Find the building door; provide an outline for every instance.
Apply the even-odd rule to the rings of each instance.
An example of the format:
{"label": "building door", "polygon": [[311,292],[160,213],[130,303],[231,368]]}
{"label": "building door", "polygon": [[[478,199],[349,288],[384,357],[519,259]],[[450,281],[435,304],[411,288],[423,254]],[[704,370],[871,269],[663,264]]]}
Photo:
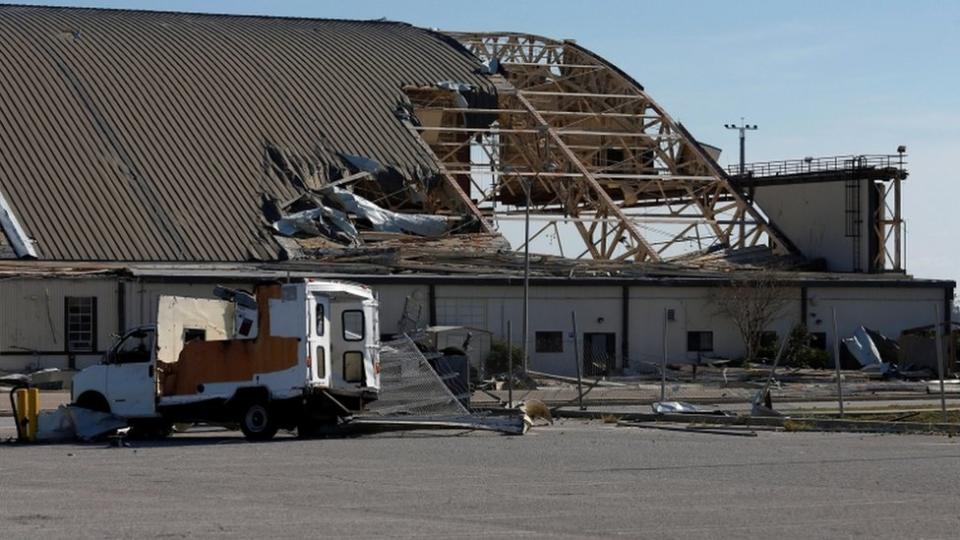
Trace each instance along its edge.
{"label": "building door", "polygon": [[615,349],[616,333],[584,333],[583,370],[584,376],[592,377],[607,376],[615,367]]}

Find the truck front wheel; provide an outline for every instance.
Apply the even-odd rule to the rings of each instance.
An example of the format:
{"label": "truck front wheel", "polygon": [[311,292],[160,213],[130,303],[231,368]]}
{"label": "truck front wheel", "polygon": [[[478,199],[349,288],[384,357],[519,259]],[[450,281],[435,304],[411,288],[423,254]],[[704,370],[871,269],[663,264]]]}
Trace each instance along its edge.
{"label": "truck front wheel", "polygon": [[247,405],[240,420],[241,430],[248,441],[264,441],[272,439],[278,430],[278,426],[268,405],[262,401],[253,401]]}

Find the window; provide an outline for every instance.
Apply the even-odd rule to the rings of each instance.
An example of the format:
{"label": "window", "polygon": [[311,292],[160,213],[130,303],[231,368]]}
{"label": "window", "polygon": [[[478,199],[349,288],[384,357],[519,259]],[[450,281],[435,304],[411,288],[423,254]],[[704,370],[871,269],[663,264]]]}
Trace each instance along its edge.
{"label": "window", "polygon": [[345,381],[355,383],[363,381],[363,356],[361,352],[357,351],[346,351],[343,356],[343,375]]}
{"label": "window", "polygon": [[183,343],[186,344],[195,341],[206,341],[206,333],[205,329],[189,328],[185,328],[183,336]]}
{"label": "window", "polygon": [[154,342],[154,332],[151,330],[135,330],[126,336],[117,346],[112,356],[113,363],[121,364],[134,363],[142,363],[150,361]]}
{"label": "window", "polygon": [[708,352],[713,351],[713,331],[691,331],[687,333],[687,350],[690,352]]}
{"label": "window", "polygon": [[96,297],[65,297],[65,342],[67,351],[75,352],[96,351],[97,320]]}
{"label": "window", "polygon": [[324,336],[325,328],[325,317],[324,304],[318,302],[315,309],[316,331],[316,335],[320,337]]}
{"label": "window", "polygon": [[343,333],[343,339],[347,341],[360,341],[364,339],[364,316],[362,311],[358,310],[347,310],[342,313]]}
{"label": "window", "polygon": [[326,366],[325,351],[326,349],[324,345],[321,345],[316,348],[316,362],[317,378],[324,378],[326,375]]}
{"label": "window", "polygon": [[778,342],[778,336],[777,332],[773,331],[761,331],[759,343],[761,347],[776,347]]}
{"label": "window", "polygon": [[538,353],[563,353],[563,332],[559,331],[539,331],[535,333],[535,351]]}

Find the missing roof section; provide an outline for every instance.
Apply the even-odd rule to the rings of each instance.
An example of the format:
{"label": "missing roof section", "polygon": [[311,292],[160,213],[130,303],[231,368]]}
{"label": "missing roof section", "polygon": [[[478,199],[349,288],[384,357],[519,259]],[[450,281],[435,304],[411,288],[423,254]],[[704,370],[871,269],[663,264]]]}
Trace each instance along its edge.
{"label": "missing roof section", "polygon": [[368,243],[402,239],[406,237],[436,239],[453,234],[455,228],[470,222],[465,216],[425,212],[426,193],[438,184],[434,173],[426,172],[423,178],[405,178],[396,168],[365,156],[337,154],[342,163],[325,167],[316,160],[287,151],[275,145],[268,145],[266,152],[269,162],[268,171],[285,180],[297,192],[294,197],[282,202],[268,194],[261,195],[261,206],[265,220],[288,258],[297,258],[303,251],[290,248],[289,238],[296,239],[301,246],[322,247],[358,248]]}
{"label": "missing roof section", "polygon": [[2,192],[0,192],[0,225],[7,239],[17,258],[36,258],[38,257],[33,240],[29,238],[13,212]]}

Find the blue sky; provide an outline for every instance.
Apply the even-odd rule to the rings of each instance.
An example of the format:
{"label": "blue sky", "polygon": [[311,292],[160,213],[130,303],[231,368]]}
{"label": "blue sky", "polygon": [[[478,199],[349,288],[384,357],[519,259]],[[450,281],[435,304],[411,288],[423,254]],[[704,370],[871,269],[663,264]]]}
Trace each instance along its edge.
{"label": "blue sky", "polygon": [[904,216],[908,223],[908,271],[918,277],[960,279],[960,235],[951,216],[960,209],[960,168],[953,162],[960,157],[960,2],[916,1],[770,2],[618,1],[594,2],[557,0],[533,2],[487,0],[482,2],[353,0],[332,2],[300,1],[102,1],[18,2],[23,3],[360,19],[387,18],[440,29],[523,31],[558,38],[571,38],[610,60],[639,80],[653,97],[703,141],[725,148],[722,164],[736,159],[737,135],[722,126],[743,116],[760,128],[748,136],[747,161],[758,161],[840,154],[893,153],[899,144],[908,145],[910,177],[904,186]]}

